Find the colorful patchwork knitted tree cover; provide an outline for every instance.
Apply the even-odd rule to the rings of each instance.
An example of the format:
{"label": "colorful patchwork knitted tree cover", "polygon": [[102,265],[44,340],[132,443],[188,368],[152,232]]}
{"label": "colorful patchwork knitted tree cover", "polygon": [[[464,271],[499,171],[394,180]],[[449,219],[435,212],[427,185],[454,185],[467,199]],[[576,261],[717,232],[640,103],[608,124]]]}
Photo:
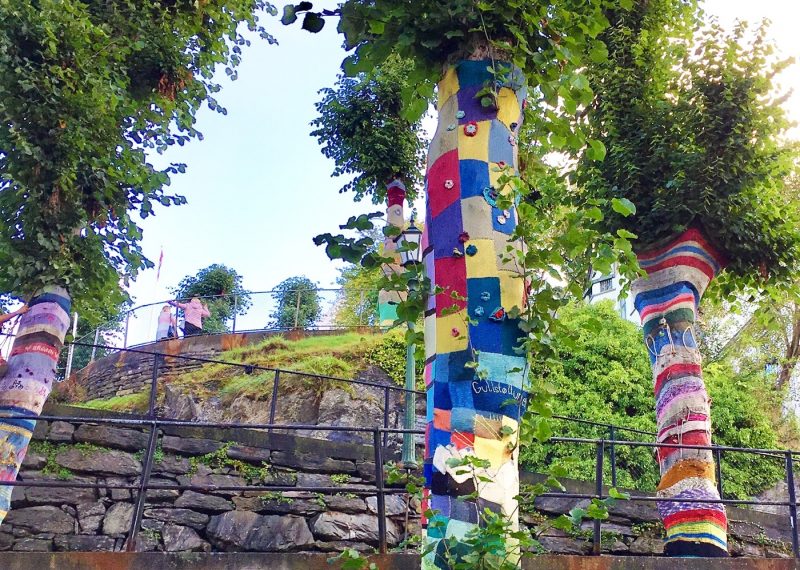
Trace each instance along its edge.
{"label": "colorful patchwork knitted tree cover", "polygon": [[[404,210],[403,206],[407,190],[401,180],[395,178],[387,186],[387,225],[402,229],[404,225]],[[380,290],[378,296],[379,327],[391,327],[397,318],[397,304],[403,298],[398,291]],[[396,262],[384,268],[384,272],[387,276],[393,273],[397,274],[402,271],[396,251],[396,245],[393,237],[387,236],[384,241],[384,256],[394,256]]]}
{"label": "colorful patchwork knitted tree cover", "polygon": [[[724,264],[722,257],[707,241],[700,230],[693,227],[664,247],[639,254],[638,259],[647,276],[634,281],[633,291],[653,369],[658,431],[658,442],[705,446],[711,445],[710,403],[702,377],[700,352],[697,348],[694,327],[698,305],[709,283]],[[657,453],[661,474],[658,496],[673,500],[657,503],[666,531],[665,554],[672,556],[691,556],[714,557],[727,556],[727,519],[723,504],[701,502],[720,499],[715,482],[715,469],[711,450],[658,448]]]}
{"label": "colorful patchwork knitted tree cover", "polygon": [[[36,421],[32,419],[23,419],[19,416],[38,416],[52,388],[60,349],[69,326],[70,298],[66,290],[56,287],[49,287],[29,303],[30,310],[22,316],[10,357],[6,374],[0,381],[0,481],[14,481],[26,453]],[[0,486],[0,523],[9,511],[12,486]]]}
{"label": "colorful patchwork knitted tree cover", "polygon": [[[518,492],[517,425],[526,403],[526,358],[513,349],[520,345],[519,320],[507,317],[512,308],[524,306],[524,287],[521,268],[502,258],[516,224],[516,210],[499,210],[496,203],[501,168],[517,166],[516,137],[521,121],[526,92],[524,76],[516,69],[501,82],[496,108],[483,107],[475,94],[495,81],[490,60],[468,60],[449,68],[438,87],[439,125],[429,149],[426,183],[427,215],[423,244],[425,271],[435,287],[425,314],[427,417],[424,471],[426,483],[423,511],[430,508],[434,516],[423,521],[431,551],[423,560],[424,568],[444,568],[446,552],[454,553],[455,542],[476,526],[485,508],[516,520],[516,500]],[[447,461],[469,455],[488,460],[491,466],[476,473]],[[487,476],[491,481],[477,483],[479,501],[458,499],[476,491],[475,476]],[[477,369],[467,364],[477,361]]]}

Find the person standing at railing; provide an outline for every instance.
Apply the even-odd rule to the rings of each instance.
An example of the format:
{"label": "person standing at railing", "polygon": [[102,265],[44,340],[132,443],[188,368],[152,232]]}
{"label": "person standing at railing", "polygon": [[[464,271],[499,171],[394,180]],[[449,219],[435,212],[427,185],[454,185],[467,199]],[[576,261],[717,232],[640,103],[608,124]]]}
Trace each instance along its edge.
{"label": "person standing at railing", "polygon": [[175,315],[172,314],[170,305],[165,305],[159,314],[157,328],[157,341],[177,337],[177,321]]}
{"label": "person standing at railing", "polygon": [[189,303],[182,303],[175,301],[169,301],[169,304],[175,306],[184,310],[184,336],[198,335],[203,333],[202,324],[202,318],[209,317],[210,313],[207,307],[197,297],[193,297]]}

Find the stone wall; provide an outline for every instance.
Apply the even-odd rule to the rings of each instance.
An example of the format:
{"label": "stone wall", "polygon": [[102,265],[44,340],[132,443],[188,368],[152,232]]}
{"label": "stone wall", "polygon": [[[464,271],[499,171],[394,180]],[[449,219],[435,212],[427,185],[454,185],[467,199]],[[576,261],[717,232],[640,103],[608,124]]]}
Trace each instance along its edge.
{"label": "stone wall", "polygon": [[[377,503],[374,494],[255,491],[222,491],[219,487],[246,485],[302,487],[355,487],[363,491],[374,489],[375,470],[372,447],[245,429],[213,429],[165,426],[160,434],[150,483],[165,486],[188,486],[190,490],[160,489],[148,491],[137,548],[142,551],[340,551],[347,547],[368,551],[377,544]],[[16,486],[10,512],[0,528],[0,550],[29,551],[115,551],[123,550],[133,515],[136,491],[125,489],[51,488]],[[67,421],[40,422],[23,465],[19,480],[138,485],[142,472],[141,450],[147,445],[147,430]],[[404,496],[387,496],[387,528],[390,545],[404,540],[406,505]],[[46,414],[98,417],[101,413],[55,405],[46,410]]]}
{"label": "stone wall", "polygon": [[[148,491],[137,549],[144,551],[270,551],[335,552],[348,547],[367,552],[377,545],[376,497],[371,491],[376,473],[371,446],[248,429],[215,429],[196,426],[163,426],[150,481],[155,485],[192,487],[188,489],[156,489]],[[134,509],[135,492],[125,489],[49,488],[16,486],[12,509],[0,530],[0,551],[105,551],[123,549]],[[33,443],[24,462],[20,480],[133,485],[139,483],[143,468],[140,452],[147,445],[147,430],[69,421],[42,422],[38,424]],[[609,519],[603,522],[602,552],[619,555],[658,555],[662,550],[660,525],[654,503],[620,501],[612,508]],[[730,549],[733,556],[784,557],[791,555],[789,517],[743,509],[730,508]],[[408,533],[418,534],[417,503],[401,494],[386,496],[389,544],[398,545]],[[540,532],[552,518],[588,504],[588,499],[538,498],[521,515],[522,522]],[[552,529],[540,533],[540,542],[547,551],[560,554],[585,554],[591,551],[591,522],[578,532],[568,533]],[[246,484],[292,488],[356,486],[364,495],[332,491],[321,493],[297,490],[283,492],[258,490],[234,492],[219,488]],[[108,414],[61,406],[50,406],[45,414],[96,417]],[[591,494],[594,485],[578,481],[562,481],[570,492]],[[523,487],[541,480],[536,474],[522,474]]]}
{"label": "stone wall", "polygon": [[[137,347],[133,349],[170,355],[159,361],[159,377],[167,378],[197,369],[203,366],[201,362],[178,358],[184,356],[199,358],[213,358],[222,352],[245,345],[257,343],[271,336],[280,335],[292,340],[310,336],[323,336],[342,333],[339,331],[309,330],[311,331],[262,331],[195,336],[186,338],[167,340]],[[120,351],[96,360],[72,375],[71,380],[84,388],[88,400],[131,394],[150,387],[155,356],[136,352]]]}

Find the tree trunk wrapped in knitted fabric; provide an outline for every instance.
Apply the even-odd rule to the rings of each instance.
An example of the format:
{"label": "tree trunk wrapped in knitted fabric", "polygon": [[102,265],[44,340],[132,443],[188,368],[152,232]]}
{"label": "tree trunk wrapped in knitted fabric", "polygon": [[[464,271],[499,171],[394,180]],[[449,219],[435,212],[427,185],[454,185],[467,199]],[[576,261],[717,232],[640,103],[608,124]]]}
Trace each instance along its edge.
{"label": "tree trunk wrapped in knitted fabric", "polygon": [[[700,230],[691,228],[665,246],[638,254],[639,263],[648,275],[633,282],[633,291],[653,369],[659,443],[705,446],[711,446],[710,401],[702,377],[701,356],[697,346],[694,326],[699,302],[709,283],[724,265],[722,257],[707,241]],[[674,556],[685,555],[711,557],[727,556],[727,519],[723,504],[703,501],[718,501],[720,497],[716,485],[712,450],[659,447],[656,452],[661,474],[658,496],[670,500],[657,503],[667,534],[665,553]]]}
{"label": "tree trunk wrapped in knitted fabric", "polygon": [[[68,294],[63,288],[49,287],[29,302],[30,310],[22,316],[9,359],[6,374],[0,381],[0,481],[15,481],[21,463],[25,456],[36,422],[35,417],[39,415],[53,385],[59,353],[69,326],[71,302]],[[0,523],[4,519],[9,509],[13,486],[0,486]]]}
{"label": "tree trunk wrapped in knitted fabric", "polygon": [[[503,259],[510,237],[516,225],[516,210],[500,210],[495,203],[501,169],[516,168],[515,136],[521,122],[526,90],[523,75],[517,70],[509,71],[500,88],[496,107],[483,107],[475,93],[497,78],[490,72],[492,60],[464,60],[448,69],[439,85],[439,125],[429,149],[427,179],[427,220],[423,244],[425,269],[434,286],[425,315],[427,415],[424,474],[426,483],[423,511],[429,508],[434,514],[431,520],[423,520],[431,550],[422,564],[428,568],[444,568],[447,554],[453,555],[454,544],[476,526],[485,508],[512,518],[516,525],[516,497],[519,488],[516,443],[518,421],[525,407],[526,358],[515,351],[521,336],[518,320],[507,315],[514,308],[523,308],[524,288],[521,269]],[[470,455],[485,461],[485,465],[471,470],[453,464]],[[476,475],[487,479],[477,484],[478,501],[463,498],[476,491]],[[508,64],[494,62],[494,67],[512,70]]]}

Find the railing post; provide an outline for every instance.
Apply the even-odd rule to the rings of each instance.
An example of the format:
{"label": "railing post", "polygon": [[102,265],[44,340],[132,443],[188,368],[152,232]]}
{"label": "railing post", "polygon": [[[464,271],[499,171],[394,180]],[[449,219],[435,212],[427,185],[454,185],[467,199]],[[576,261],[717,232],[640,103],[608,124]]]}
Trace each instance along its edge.
{"label": "railing post", "polygon": [[[68,351],[64,380],[68,380],[68,379],[71,374],[72,367],[74,354],[74,344],[70,343]],[[78,317],[78,312],[73,313],[72,332],[72,341],[76,340]]]}
{"label": "railing post", "polygon": [[296,329],[298,328],[299,318],[300,304],[301,290],[297,288],[296,293],[296,309],[294,319],[294,328]]}
{"label": "railing post", "polygon": [[[415,388],[415,347],[413,343],[407,343],[406,366],[405,399],[405,407],[404,430],[413,430],[416,421]],[[416,467],[415,435],[407,431],[403,434],[402,461],[405,468],[412,468]],[[414,323],[409,321],[408,328],[410,332],[414,332]]]}
{"label": "railing post", "polygon": [[[270,404],[270,408],[269,423],[274,424],[275,420],[277,400],[279,385],[279,381],[280,371],[276,369],[274,376],[272,395]],[[271,426],[268,430],[270,432],[274,431]]]}
{"label": "railing post", "polygon": [[137,499],[126,546],[126,550],[131,552],[136,550],[136,542],[146,499],[147,489],[151,472],[158,433],[158,422],[156,416],[156,397],[159,362],[160,355],[154,355],[153,370],[151,382],[151,390],[148,409],[148,418],[152,421],[146,450],[144,455],[142,472]]}
{"label": "railing post", "polygon": [[97,346],[99,342],[100,329],[98,326],[95,330],[94,340],[91,355],[90,362],[93,362],[95,359]]}
{"label": "railing post", "polygon": [[722,451],[718,448],[714,448],[715,462],[716,464],[715,469],[717,480],[717,487],[720,499],[724,499],[723,488],[723,479],[721,465],[722,467]]}
{"label": "railing post", "polygon": [[233,296],[233,315],[232,332],[236,332],[236,327],[238,307],[238,297],[235,293]]}
{"label": "railing post", "polygon": [[795,484],[793,466],[793,456],[791,451],[786,451],[785,456],[787,481],[789,500],[789,508],[792,537],[792,550],[795,558],[800,558],[800,548],[798,545],[797,510],[797,501],[795,489]]}
{"label": "railing post", "polygon": [[375,467],[376,488],[377,494],[376,498],[377,504],[378,532],[379,552],[384,555],[387,551],[386,522],[386,514],[384,488],[383,461],[381,438],[381,430],[377,429],[373,433],[373,440]]}
{"label": "railing post", "polygon": [[[597,441],[596,458],[596,471],[595,478],[597,498],[602,500],[603,496],[603,471],[604,449],[604,440]],[[593,555],[599,556],[601,553],[601,520],[595,518],[593,532]]]}
{"label": "railing post", "polygon": [[[383,410],[384,414],[383,421],[383,428],[388,430],[389,424],[389,416],[390,394],[388,387],[384,387],[384,401]],[[388,443],[388,432],[384,431],[383,436],[383,444],[385,447]]]}
{"label": "railing post", "polygon": [[155,353],[151,378],[150,394],[148,406],[148,416],[155,419],[156,413],[157,390],[158,372],[160,362],[160,355]]}
{"label": "railing post", "polygon": [[616,434],[614,425],[609,425],[610,453],[610,458],[611,480],[612,487],[616,487],[617,483],[617,470],[616,465],[615,446]]}
{"label": "railing post", "polygon": [[127,348],[128,337],[129,327],[130,316],[130,312],[129,310],[126,314],[125,326],[123,342],[123,348]]}

